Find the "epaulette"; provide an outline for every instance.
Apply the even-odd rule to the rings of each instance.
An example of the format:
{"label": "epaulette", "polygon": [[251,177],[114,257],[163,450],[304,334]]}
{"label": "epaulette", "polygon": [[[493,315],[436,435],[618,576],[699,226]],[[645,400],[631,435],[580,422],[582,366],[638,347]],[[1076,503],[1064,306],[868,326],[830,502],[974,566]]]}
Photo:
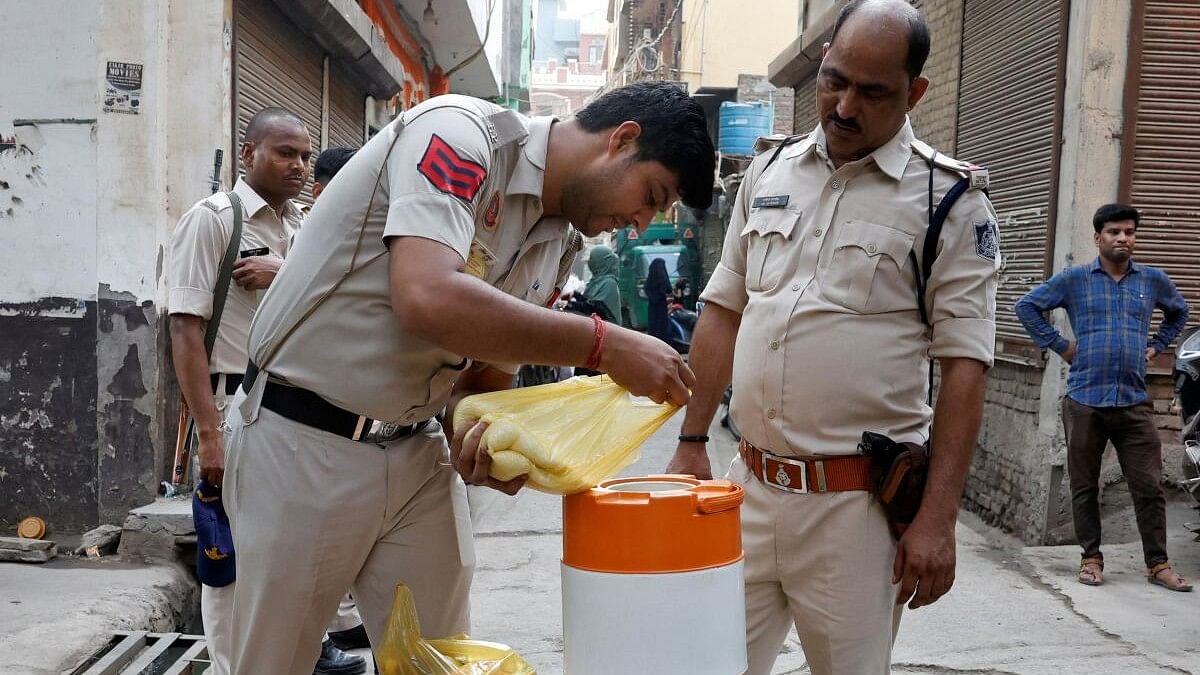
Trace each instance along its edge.
{"label": "epaulette", "polygon": [[507,109],[492,114],[485,118],[485,124],[490,139],[495,147],[500,147],[522,139],[528,136],[528,130],[521,116],[513,110]]}
{"label": "epaulette", "polygon": [[222,191],[213,194],[201,201],[200,204],[217,214],[224,210],[233,207],[228,195]]}
{"label": "epaulette", "polygon": [[796,143],[802,141],[808,137],[808,133],[791,135],[777,134],[757,138],[754,149],[756,155],[762,154],[769,150],[774,149],[781,150],[786,147]]}
{"label": "epaulette", "polygon": [[955,159],[941,153],[922,141],[914,139],[911,144],[914,151],[927,162],[931,161],[935,166],[964,178],[970,178],[970,189],[987,190],[989,186],[989,174],[986,168],[975,165]]}
{"label": "epaulette", "polygon": [[[791,145],[808,138],[808,133],[785,136],[779,134],[765,137],[770,145],[766,145],[761,152],[756,145],[756,154],[763,154],[768,149],[775,148],[762,170],[763,173],[777,160],[784,149]],[[774,141],[777,137],[781,137],[778,141]],[[760,142],[765,139],[759,139]]]}
{"label": "epaulette", "polygon": [[785,134],[771,134],[771,135],[759,137],[755,142],[754,147],[754,154],[759,155],[785,142],[790,137]]}

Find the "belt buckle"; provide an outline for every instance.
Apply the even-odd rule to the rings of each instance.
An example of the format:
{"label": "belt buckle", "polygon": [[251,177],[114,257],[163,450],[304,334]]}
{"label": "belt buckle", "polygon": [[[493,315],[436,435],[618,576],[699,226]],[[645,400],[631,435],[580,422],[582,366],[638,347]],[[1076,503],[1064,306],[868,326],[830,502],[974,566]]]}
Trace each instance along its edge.
{"label": "belt buckle", "polygon": [[[778,489],[797,494],[810,494],[807,465],[802,461],[793,460],[763,453],[765,461],[776,463],[776,468],[773,474],[767,470],[767,466],[764,462],[764,477],[767,484]],[[785,464],[798,467],[800,476],[800,487],[791,486],[791,478],[784,468]]]}
{"label": "belt buckle", "polygon": [[382,421],[360,416],[355,433],[351,440],[373,443],[385,443],[393,441],[411,434],[407,433],[412,429],[412,425],[403,425],[393,422]]}

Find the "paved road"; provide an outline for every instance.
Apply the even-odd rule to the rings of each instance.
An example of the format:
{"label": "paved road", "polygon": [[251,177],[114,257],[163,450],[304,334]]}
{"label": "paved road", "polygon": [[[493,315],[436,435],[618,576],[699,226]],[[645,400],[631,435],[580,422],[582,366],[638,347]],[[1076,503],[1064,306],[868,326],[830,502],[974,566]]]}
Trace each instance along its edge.
{"label": "paved road", "polygon": [[[986,673],[1059,674],[1068,670],[1095,674],[1200,673],[1200,593],[1177,594],[1150,586],[1141,578],[1140,549],[1136,543],[1106,547],[1109,582],[1102,588],[1087,588],[1073,581],[1078,558],[1076,547],[1026,548],[967,514],[960,520],[958,581],[952,593],[934,606],[906,614],[895,650],[895,673]],[[513,499],[485,489],[472,492],[472,509],[476,523],[478,567],[473,589],[473,629],[477,637],[512,644],[545,675],[562,673],[562,643],[559,569],[561,550],[561,500],[528,490]],[[1172,552],[1179,567],[1194,578],[1200,577],[1200,544],[1187,540],[1179,522],[1199,517],[1183,504],[1171,506]],[[625,475],[661,472],[673,450],[682,415],[678,415],[645,445],[642,458]],[[792,635],[777,662],[775,673],[808,673],[797,639]],[[715,452],[723,466],[731,459],[736,447],[727,432],[714,426]]]}

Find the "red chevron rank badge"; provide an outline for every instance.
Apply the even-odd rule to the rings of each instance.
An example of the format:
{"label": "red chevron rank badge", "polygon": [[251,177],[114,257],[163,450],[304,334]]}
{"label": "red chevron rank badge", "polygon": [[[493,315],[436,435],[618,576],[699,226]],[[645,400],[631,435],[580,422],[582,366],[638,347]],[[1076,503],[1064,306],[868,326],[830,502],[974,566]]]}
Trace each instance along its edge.
{"label": "red chevron rank badge", "polygon": [[437,135],[433,133],[429,145],[418,166],[419,171],[439,190],[469,202],[473,200],[485,181],[487,173],[485,168],[479,164],[458,154],[453,148]]}

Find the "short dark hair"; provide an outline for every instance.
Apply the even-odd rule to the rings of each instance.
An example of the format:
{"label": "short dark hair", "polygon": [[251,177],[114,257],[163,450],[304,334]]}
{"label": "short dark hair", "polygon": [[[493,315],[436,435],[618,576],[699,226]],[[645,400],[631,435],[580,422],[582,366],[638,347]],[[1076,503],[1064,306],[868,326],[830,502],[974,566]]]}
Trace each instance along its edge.
{"label": "short dark hair", "polygon": [[340,147],[332,147],[321,152],[316,160],[313,172],[313,181],[318,183],[325,184],[334,177],[356,152],[358,148]]}
{"label": "short dark hair", "polygon": [[[910,7],[911,11],[905,12],[905,18],[909,28],[907,57],[905,63],[905,68],[911,80],[920,77],[930,52],[931,46],[931,37],[929,28],[923,14],[914,7]],[[851,0],[839,13],[835,22],[832,35],[829,41],[832,46],[844,22],[869,0]]]}
{"label": "short dark hair", "polygon": [[1131,206],[1120,203],[1110,203],[1102,206],[1097,209],[1093,218],[1094,231],[1097,233],[1101,232],[1107,223],[1118,222],[1129,220],[1133,221],[1135,225],[1135,230],[1140,224],[1140,215],[1139,211]]}
{"label": "short dark hair", "polygon": [[695,209],[707,209],[711,203],[716,160],[714,146],[709,135],[705,112],[698,102],[672,83],[660,81],[648,81],[631,84],[606,93],[578,112],[575,118],[582,128],[590,133],[616,127],[627,121],[637,122],[643,131],[638,140],[638,161],[659,161],[679,178],[679,196],[685,204]]}
{"label": "short dark hair", "polygon": [[285,108],[279,107],[267,107],[254,114],[248,123],[243,138],[243,142],[259,143],[265,137],[272,123],[278,120],[286,120],[296,123],[307,131],[307,127],[301,118],[295,113]]}

